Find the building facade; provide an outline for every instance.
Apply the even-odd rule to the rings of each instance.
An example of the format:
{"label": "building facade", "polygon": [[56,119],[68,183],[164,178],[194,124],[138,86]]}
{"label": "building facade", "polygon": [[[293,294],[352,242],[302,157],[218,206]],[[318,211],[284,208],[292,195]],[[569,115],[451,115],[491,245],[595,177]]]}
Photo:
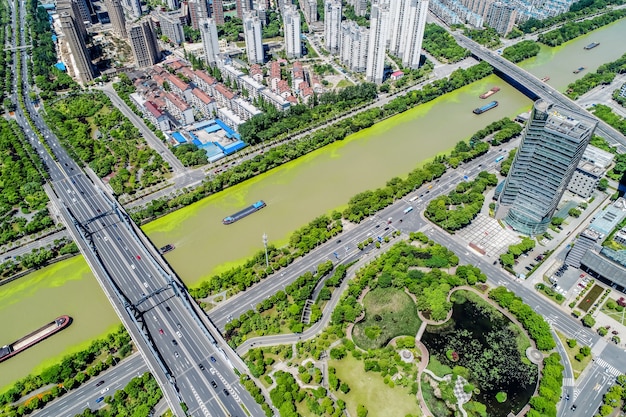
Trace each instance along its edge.
{"label": "building facade", "polygon": [[243,21],[245,42],[248,59],[249,64],[259,63],[260,64],[264,63],[264,51],[262,41],[262,30],[261,23],[258,17],[250,12],[245,14]]}
{"label": "building facade", "polygon": [[389,32],[389,22],[390,14],[388,5],[372,4],[371,11],[370,28],[367,54],[366,75],[367,82],[373,82],[378,84],[382,83],[384,77],[386,45]]}
{"label": "building facade", "polygon": [[202,19],[199,23],[199,28],[201,36],[205,58],[206,63],[212,66],[216,65],[220,51],[219,47],[217,27],[215,21],[212,19]]}
{"label": "building facade", "polygon": [[136,67],[147,67],[156,64],[160,57],[160,52],[155,34],[150,19],[146,19],[132,26],[129,31],[129,34],[131,46],[135,59]]}
{"label": "building facade", "polygon": [[500,35],[504,36],[512,30],[517,16],[517,12],[513,6],[502,2],[494,2],[488,8],[484,23],[488,26],[494,28]]}
{"label": "building facade", "polygon": [[359,26],[355,21],[343,21],[342,26],[340,56],[341,63],[346,66],[352,71],[357,72],[365,72],[367,64],[367,55],[369,43],[369,29]]}
{"label": "building facade", "polygon": [[162,33],[166,37],[171,41],[179,45],[185,40],[184,35],[183,26],[181,22],[180,14],[177,12],[171,12],[166,14],[164,13],[158,15],[158,18]]}
{"label": "building facade", "polygon": [[302,10],[306,20],[308,24],[318,21],[317,4],[317,0],[299,0],[300,8]]}
{"label": "building facade", "polygon": [[325,9],[324,22],[324,37],[326,49],[332,54],[337,54],[339,51],[339,41],[342,16],[342,6],[340,0],[326,0],[324,4]]}
{"label": "building facade", "polygon": [[422,45],[428,11],[428,0],[406,0],[407,19],[406,26],[406,40],[403,46],[402,60],[403,66],[413,69],[419,68],[420,64]]}
{"label": "building facade", "polygon": [[496,214],[496,218],[501,219],[516,231],[533,236],[545,232],[561,198],[577,167],[590,140],[597,123],[594,119],[584,114],[570,111],[557,105],[549,104],[545,101],[539,100],[534,103],[532,112],[522,136],[522,140],[499,198]]}
{"label": "building facade", "polygon": [[93,70],[86,46],[78,31],[74,20],[69,13],[63,12],[60,16],[61,29],[67,43],[72,56],[73,68],[75,77],[83,84],[87,83],[93,80],[94,76]]}
{"label": "building facade", "polygon": [[71,0],[58,0],[56,9],[59,16],[65,13],[69,14],[72,19],[74,25],[78,34],[81,39],[86,42],[88,38],[87,33],[86,26],[84,22],[83,17],[81,13],[78,5],[75,1]]}
{"label": "building facade", "polygon": [[189,13],[191,25],[194,29],[198,30],[200,26],[200,21],[203,19],[208,19],[210,16],[207,0],[189,0]]}
{"label": "building facade", "polygon": [[237,17],[243,19],[246,13],[253,11],[253,9],[252,0],[236,0],[236,7]]}
{"label": "building facade", "polygon": [[299,12],[294,5],[287,5],[283,7],[283,16],[284,30],[285,48],[286,54],[288,59],[301,58],[302,56],[302,44],[301,39],[300,16]]}
{"label": "building facade", "polygon": [[223,0],[212,0],[211,5],[211,16],[215,21],[217,25],[223,25],[225,21],[224,18],[224,13]]}
{"label": "building facade", "polygon": [[120,0],[105,0],[104,3],[107,8],[114,33],[121,38],[125,39],[129,37],[126,29],[126,23],[123,8]]}

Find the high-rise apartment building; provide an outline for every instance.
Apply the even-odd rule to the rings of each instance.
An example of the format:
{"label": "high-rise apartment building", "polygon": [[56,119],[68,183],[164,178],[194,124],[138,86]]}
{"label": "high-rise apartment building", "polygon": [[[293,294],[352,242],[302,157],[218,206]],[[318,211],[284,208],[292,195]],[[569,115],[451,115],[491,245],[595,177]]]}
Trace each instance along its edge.
{"label": "high-rise apartment building", "polygon": [[71,53],[74,76],[83,84],[87,83],[93,80],[94,76],[93,70],[86,46],[77,29],[76,23],[70,14],[66,12],[62,12],[59,17],[62,32],[69,47]]}
{"label": "high-rise apartment building", "polygon": [[73,21],[79,36],[83,41],[87,41],[88,37],[85,22],[81,13],[80,8],[77,2],[73,0],[58,0],[57,5],[57,12],[60,17],[64,13],[69,14]]}
{"label": "high-rise apartment building", "polygon": [[214,22],[218,25],[223,25],[225,21],[224,18],[224,13],[223,0],[212,0],[211,5],[211,17],[216,21]]}
{"label": "high-rise apartment building", "polygon": [[294,58],[300,58],[302,55],[302,43],[301,38],[300,15],[299,11],[296,9],[295,5],[288,4],[283,7],[283,17],[284,31],[285,47],[287,58],[293,59]]}
{"label": "high-rise apartment building", "polygon": [[195,30],[199,29],[201,19],[208,19],[210,16],[207,0],[189,0],[189,10],[191,25]]}
{"label": "high-rise apartment building", "polygon": [[390,13],[391,35],[389,43],[389,50],[391,54],[402,59],[403,66],[415,69],[419,67],[421,53],[421,49],[428,10],[428,0],[397,0],[390,3]]}
{"label": "high-rise apartment building", "polygon": [[156,36],[153,29],[150,19],[146,19],[130,27],[129,31],[130,41],[135,59],[136,67],[146,67],[156,64],[160,57],[160,51],[158,45]]}
{"label": "high-rise apartment building", "polygon": [[384,76],[384,70],[386,46],[387,40],[389,33],[389,23],[390,17],[389,6],[373,3],[371,9],[369,41],[367,56],[366,75],[366,80],[378,84],[382,83]]}
{"label": "high-rise apartment building", "polygon": [[81,18],[82,22],[87,24],[85,25],[90,25],[91,23],[91,13],[88,2],[90,0],[73,0],[77,5]]}
{"label": "high-rise apartment building", "polygon": [[253,10],[252,0],[236,0],[236,7],[237,17],[241,18],[242,19],[244,18],[245,14]]}
{"label": "high-rise apartment building", "polygon": [[318,21],[317,4],[317,0],[299,0],[300,8],[302,10],[306,20],[310,24]]}
{"label": "high-rise apartment building", "polygon": [[365,72],[367,63],[367,54],[369,43],[369,29],[359,26],[355,21],[344,21],[342,24],[341,33],[340,56],[341,62],[355,72]]}
{"label": "high-rise apartment building", "polygon": [[202,19],[199,24],[199,27],[202,40],[206,63],[212,66],[216,65],[220,51],[219,49],[217,28],[214,19]]}
{"label": "high-rise apartment building", "polygon": [[123,5],[130,13],[133,17],[137,18],[141,17],[142,13],[142,11],[141,0],[125,0],[123,4]]}
{"label": "high-rise apartment building", "polygon": [[339,43],[342,15],[342,5],[340,0],[325,0],[324,6],[325,10],[324,20],[325,28],[324,33],[326,49],[332,54],[337,54],[339,51]]}
{"label": "high-rise apartment building", "polygon": [[584,113],[574,112],[539,99],[534,105],[530,118],[523,132],[522,139],[499,199],[495,218],[501,219],[515,230],[521,233],[534,236],[545,232],[564,192],[581,159],[598,122]]}
{"label": "high-rise apartment building", "polygon": [[246,44],[246,49],[248,57],[248,62],[251,64],[259,63],[260,64],[264,63],[264,53],[262,41],[262,32],[261,23],[258,17],[253,12],[247,12],[244,16],[243,21],[245,42]]}
{"label": "high-rise apartment building", "polygon": [[181,22],[181,17],[180,13],[176,12],[172,12],[168,13],[162,13],[157,15],[158,20],[160,25],[162,34],[170,40],[170,41],[180,45],[185,39],[184,36],[183,26]]}
{"label": "high-rise apartment building", "polygon": [[168,9],[172,11],[177,10],[180,8],[180,2],[177,0],[167,0],[167,3]]}
{"label": "high-rise apartment building", "polygon": [[498,1],[498,2],[493,3],[489,6],[484,23],[488,26],[494,28],[500,35],[504,36],[512,30],[517,16],[517,12],[513,6]]}
{"label": "high-rise apartment building", "polygon": [[368,2],[367,0],[348,0],[348,4],[352,6],[353,6],[355,14],[355,15],[360,16],[364,16],[366,15]]}
{"label": "high-rise apartment building", "polygon": [[109,16],[113,29],[114,33],[121,38],[126,39],[128,35],[126,28],[125,18],[122,6],[120,0],[105,0],[104,3],[108,11]]}

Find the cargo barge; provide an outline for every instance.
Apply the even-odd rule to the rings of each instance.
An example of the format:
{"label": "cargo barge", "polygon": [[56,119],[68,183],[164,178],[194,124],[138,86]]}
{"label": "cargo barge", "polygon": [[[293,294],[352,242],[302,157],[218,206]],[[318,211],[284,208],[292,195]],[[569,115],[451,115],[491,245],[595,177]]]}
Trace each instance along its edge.
{"label": "cargo barge", "polygon": [[592,42],[584,47],[585,50],[590,50],[600,45],[600,43],[598,42]]}
{"label": "cargo barge", "polygon": [[171,244],[167,244],[159,249],[160,254],[164,254],[171,251],[175,249],[175,246]]}
{"label": "cargo barge", "polygon": [[227,225],[235,222],[263,208],[267,205],[263,200],[259,200],[250,206],[247,207],[238,212],[235,213],[223,219],[223,224]]}
{"label": "cargo barge", "polygon": [[572,72],[575,74],[577,74],[586,69],[586,67],[580,67]]}
{"label": "cargo barge", "polygon": [[475,114],[481,114],[498,106],[498,102],[496,101],[492,101],[484,106],[474,109],[473,112]]}
{"label": "cargo barge", "polygon": [[0,362],[8,359],[29,348],[52,335],[67,327],[72,321],[71,317],[65,315],[58,318],[37,330],[34,331],[12,343],[11,344],[0,347]]}
{"label": "cargo barge", "polygon": [[485,99],[500,91],[500,88],[498,87],[493,87],[493,88],[486,92],[480,95],[479,98],[484,99]]}

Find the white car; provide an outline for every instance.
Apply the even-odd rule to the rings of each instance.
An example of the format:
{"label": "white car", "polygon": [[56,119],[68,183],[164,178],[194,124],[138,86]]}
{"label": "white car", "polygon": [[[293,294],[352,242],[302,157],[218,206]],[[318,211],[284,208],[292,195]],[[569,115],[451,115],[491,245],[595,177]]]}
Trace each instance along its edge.
{"label": "white car", "polygon": [[100,393],[103,394],[108,391],[109,391],[109,387],[105,387],[107,388],[102,389]]}

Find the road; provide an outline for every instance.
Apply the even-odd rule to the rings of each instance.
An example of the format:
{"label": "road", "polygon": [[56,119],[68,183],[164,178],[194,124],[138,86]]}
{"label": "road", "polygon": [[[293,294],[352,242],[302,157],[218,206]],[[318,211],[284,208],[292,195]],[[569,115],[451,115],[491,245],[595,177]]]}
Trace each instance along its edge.
{"label": "road", "polygon": [[88,382],[82,385],[78,388],[72,391],[71,395],[65,395],[50,403],[43,409],[35,411],[32,415],[38,417],[46,417],[73,416],[81,413],[87,408],[94,410],[101,408],[107,404],[104,402],[96,403],[97,399],[103,396],[111,396],[118,390],[122,390],[129,382],[132,379],[139,376],[148,371],[146,364],[140,354],[136,353],[122,362],[99,375],[94,377]]}
{"label": "road", "polygon": [[[58,139],[48,128],[31,102],[27,100],[25,104],[27,113],[38,132],[33,132],[19,105],[16,111],[16,120],[25,132],[28,139],[47,167],[53,192],[52,202],[68,227],[68,231],[78,245],[114,309],[124,324],[162,390],[170,408],[177,415],[184,415],[180,402],[186,403],[191,416],[244,416],[241,403],[254,415],[262,415],[262,410],[249,394],[239,384],[233,368],[240,365],[238,359],[204,317],[199,315],[197,307],[181,283],[138,227],[131,222],[119,204],[106,192],[101,183],[85,174],[62,147]],[[21,60],[23,96],[28,97],[30,85],[26,84],[28,51],[20,50],[13,61]],[[20,1],[19,25],[25,27],[25,3]],[[17,103],[17,72],[14,67],[12,99]],[[18,17],[13,13],[13,29],[16,34]],[[47,142],[48,149],[40,142],[38,134]],[[24,32],[19,40],[24,44]],[[234,356],[234,364],[227,355]]]}

